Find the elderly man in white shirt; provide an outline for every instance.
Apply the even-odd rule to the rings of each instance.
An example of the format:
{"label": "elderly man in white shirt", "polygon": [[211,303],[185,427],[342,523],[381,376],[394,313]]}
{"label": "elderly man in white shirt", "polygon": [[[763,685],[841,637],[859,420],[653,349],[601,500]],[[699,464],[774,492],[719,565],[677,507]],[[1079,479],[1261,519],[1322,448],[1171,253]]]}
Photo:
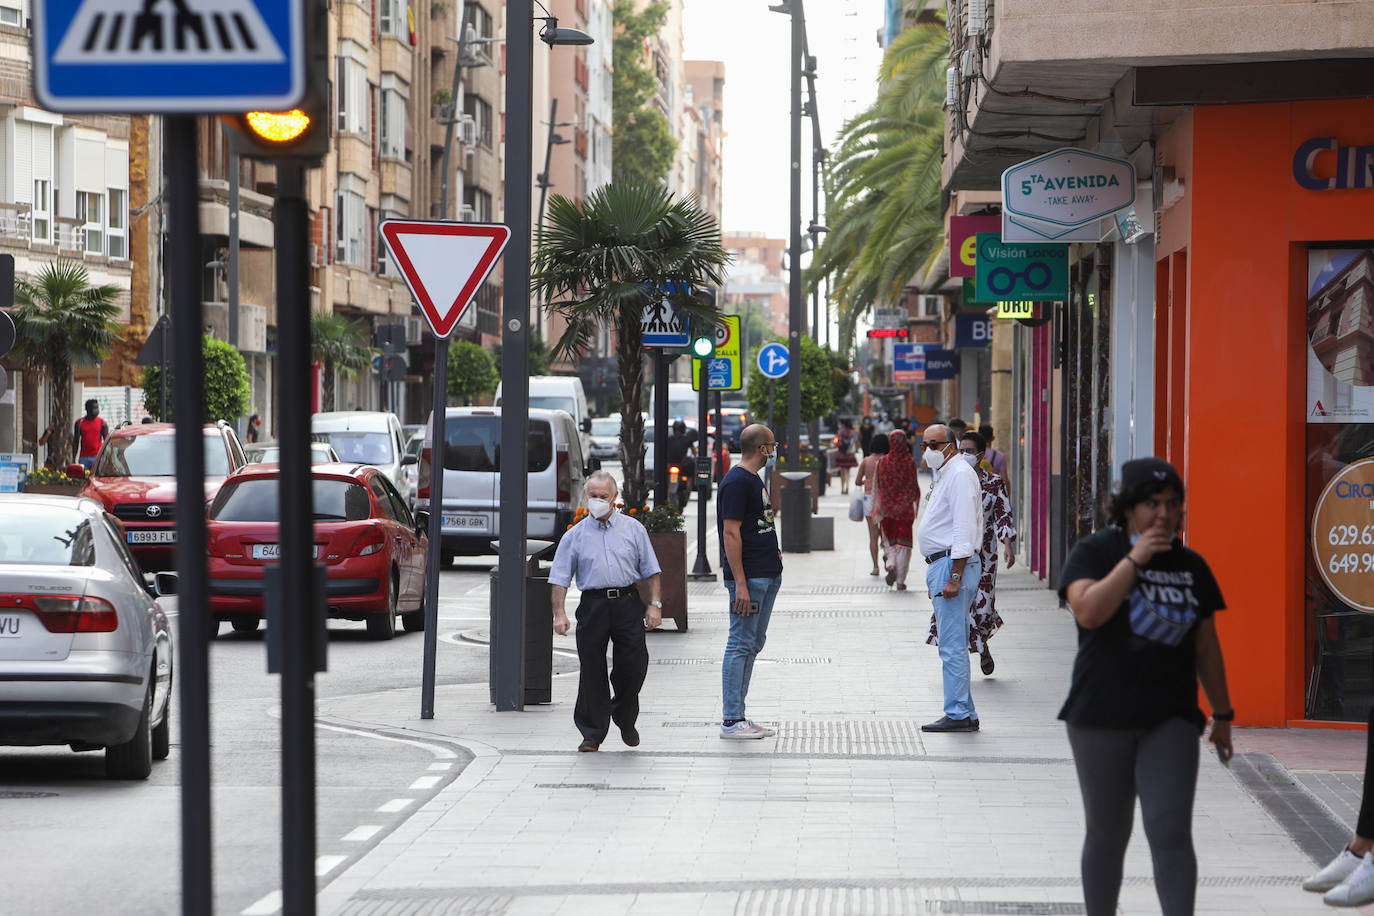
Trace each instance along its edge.
{"label": "elderly man in white shirt", "polygon": [[970,690],[970,664],[967,650],[969,610],[981,573],[978,550],[982,536],[980,483],[973,466],[958,454],[958,443],[946,426],[932,425],[925,428],[922,443],[923,463],[935,473],[935,481],[919,523],[916,546],[927,562],[927,579],[940,636],[939,651],[943,672],[944,714],[941,719],[921,726],[923,732],[951,732],[978,731],[979,723]]}

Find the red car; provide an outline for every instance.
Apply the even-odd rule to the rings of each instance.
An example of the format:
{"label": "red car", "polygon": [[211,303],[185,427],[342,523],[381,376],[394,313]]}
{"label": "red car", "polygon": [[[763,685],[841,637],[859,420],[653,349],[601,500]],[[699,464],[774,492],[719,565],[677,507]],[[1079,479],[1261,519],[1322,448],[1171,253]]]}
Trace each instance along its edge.
{"label": "red car", "polygon": [[[145,572],[163,571],[175,569],[176,513],[175,427],[167,422],[127,426],[113,431],[98,455],[82,495],[98,500],[123,524],[128,545]],[[233,428],[222,422],[204,427],[205,451],[204,501],[212,500],[227,476],[247,463]]]}
{"label": "red car", "polygon": [[[312,464],[315,556],[327,565],[326,601],[328,617],[366,622],[368,634],[376,639],[390,639],[395,635],[398,614],[406,631],[422,630],[427,541],[401,495],[382,472],[373,466],[348,463]],[[229,621],[236,632],[253,632],[264,615],[264,568],[279,561],[278,464],[249,465],[228,477],[210,508],[207,526],[210,608],[217,621]]]}

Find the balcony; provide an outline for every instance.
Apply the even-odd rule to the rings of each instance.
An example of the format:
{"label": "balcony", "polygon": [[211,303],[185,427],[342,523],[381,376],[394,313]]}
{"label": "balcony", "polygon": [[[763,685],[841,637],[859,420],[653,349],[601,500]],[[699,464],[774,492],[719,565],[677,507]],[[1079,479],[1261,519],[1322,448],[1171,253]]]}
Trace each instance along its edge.
{"label": "balcony", "polygon": [[407,201],[412,200],[413,191],[412,186],[413,180],[412,167],[403,161],[395,158],[385,157],[380,162],[380,193],[394,195]]}

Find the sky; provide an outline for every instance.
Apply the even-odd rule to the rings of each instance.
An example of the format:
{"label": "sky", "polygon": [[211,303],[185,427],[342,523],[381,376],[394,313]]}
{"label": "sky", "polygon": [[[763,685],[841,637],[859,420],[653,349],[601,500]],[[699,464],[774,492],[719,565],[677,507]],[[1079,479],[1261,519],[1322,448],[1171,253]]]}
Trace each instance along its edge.
{"label": "sky", "polygon": [[[760,230],[775,238],[787,238],[789,202],[789,85],[790,17],[767,9],[778,0],[684,0],[685,55],[689,59],[720,60],[726,64],[723,227],[726,233]],[[805,6],[810,53],[817,58],[817,90],[823,141],[831,149],[844,120],[862,111],[876,97],[876,76],[882,53],[875,36],[883,21],[884,4],[878,0],[810,0]],[[810,122],[803,120],[803,225],[811,216]]]}

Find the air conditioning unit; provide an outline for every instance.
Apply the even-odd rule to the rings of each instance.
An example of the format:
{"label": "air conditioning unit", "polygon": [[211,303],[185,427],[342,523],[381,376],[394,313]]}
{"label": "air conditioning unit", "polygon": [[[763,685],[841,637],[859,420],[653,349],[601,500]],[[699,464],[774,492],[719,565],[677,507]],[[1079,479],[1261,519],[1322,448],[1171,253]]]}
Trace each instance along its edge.
{"label": "air conditioning unit", "polygon": [[424,326],[422,319],[418,316],[406,316],[404,320],[405,322],[405,339],[407,346],[412,346],[419,345],[422,341]]}
{"label": "air conditioning unit", "polygon": [[974,57],[975,51],[971,48],[966,48],[960,55],[959,71],[966,78],[971,78],[974,70]]}
{"label": "air conditioning unit", "polygon": [[478,141],[478,132],[476,120],[473,116],[464,114],[458,122],[461,141],[464,145],[470,147],[476,145]]}
{"label": "air conditioning unit", "polygon": [[473,25],[467,24],[464,29],[463,40],[465,46],[474,46],[481,39]]}
{"label": "air conditioning unit", "polygon": [[959,103],[959,71],[957,67],[948,67],[946,73],[946,91],[945,108],[957,108]]}
{"label": "air conditioning unit", "polygon": [[265,353],[267,348],[267,309],[262,306],[247,304],[239,304],[239,350],[248,353]]}
{"label": "air conditioning unit", "polygon": [[975,36],[983,34],[987,26],[987,15],[988,11],[987,0],[968,0],[967,9],[966,34],[970,36]]}
{"label": "air conditioning unit", "polygon": [[467,205],[462,205],[459,209],[459,222],[475,222],[477,214],[474,207]]}

